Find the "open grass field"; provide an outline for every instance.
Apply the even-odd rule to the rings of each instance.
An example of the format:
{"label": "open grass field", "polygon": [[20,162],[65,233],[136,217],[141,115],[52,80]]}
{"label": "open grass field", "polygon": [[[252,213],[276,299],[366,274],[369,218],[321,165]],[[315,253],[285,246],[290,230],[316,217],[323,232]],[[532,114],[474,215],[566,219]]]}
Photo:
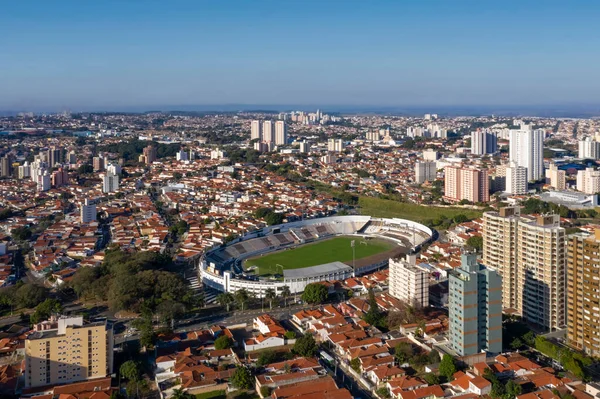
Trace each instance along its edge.
{"label": "open grass field", "polygon": [[258,267],[256,275],[266,275],[281,274],[281,268],[275,265],[280,265],[287,269],[295,269],[313,266],[336,261],[345,262],[352,261],[353,257],[351,245],[351,241],[355,239],[355,259],[357,260],[384,252],[392,249],[395,245],[393,242],[381,239],[370,239],[366,241],[359,237],[337,237],[330,239],[268,254],[246,260],[245,265],[246,269],[252,266]]}
{"label": "open grass field", "polygon": [[459,207],[440,207],[412,204],[370,197],[360,197],[359,200],[360,213],[364,215],[369,215],[374,217],[393,218],[401,218],[425,224],[428,222],[433,221],[441,217],[448,218],[453,218],[460,214],[464,215],[471,220],[482,216],[482,212],[476,210],[457,208]]}

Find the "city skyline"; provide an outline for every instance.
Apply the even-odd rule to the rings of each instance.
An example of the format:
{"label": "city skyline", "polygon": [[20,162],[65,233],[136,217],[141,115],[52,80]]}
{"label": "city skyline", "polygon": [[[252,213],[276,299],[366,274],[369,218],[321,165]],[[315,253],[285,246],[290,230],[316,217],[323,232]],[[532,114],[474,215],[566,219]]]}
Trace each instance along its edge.
{"label": "city skyline", "polygon": [[52,5],[34,1],[9,4],[0,25],[0,34],[11,39],[4,46],[5,60],[0,67],[1,111],[54,111],[58,110],[97,111],[175,109],[223,104],[298,104],[347,108],[463,107],[468,106],[520,107],[543,106],[596,109],[599,85],[594,66],[599,61],[597,53],[588,50],[597,47],[599,36],[593,27],[600,5],[578,1],[567,6],[560,2],[496,3],[463,2],[451,5],[443,2],[411,3],[380,2],[376,4],[350,3],[236,2],[225,5],[181,1],[174,5],[150,2],[141,7],[135,3],[77,4],[67,1]]}

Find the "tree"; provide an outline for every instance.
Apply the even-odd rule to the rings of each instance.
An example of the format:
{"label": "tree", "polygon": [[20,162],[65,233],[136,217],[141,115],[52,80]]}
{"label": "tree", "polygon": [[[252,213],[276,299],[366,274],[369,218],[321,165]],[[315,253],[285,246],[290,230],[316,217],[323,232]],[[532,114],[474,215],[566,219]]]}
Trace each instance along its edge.
{"label": "tree", "polygon": [[286,339],[295,339],[296,337],[296,333],[293,331],[286,331],[284,335]]}
{"label": "tree", "polygon": [[14,239],[18,241],[25,241],[32,237],[32,232],[30,228],[28,227],[17,227],[11,231],[11,234]]}
{"label": "tree", "polygon": [[187,392],[180,388],[174,390],[172,396],[169,398],[174,399],[195,399],[195,396]]}
{"label": "tree", "polygon": [[46,288],[33,284],[26,283],[18,287],[15,293],[14,298],[14,305],[17,307],[24,307],[31,308],[36,306],[46,299],[48,296],[48,291]]}
{"label": "tree", "polygon": [[457,371],[456,366],[454,359],[451,355],[447,354],[444,354],[441,361],[439,368],[439,371],[440,375],[444,376],[448,380],[450,380],[456,371]]}
{"label": "tree", "polygon": [[288,299],[291,295],[291,292],[289,286],[286,285],[281,288],[281,294],[279,294],[283,297],[284,301],[284,306],[288,307],[287,306],[287,297]]}
{"label": "tree", "polygon": [[35,311],[30,320],[32,324],[36,324],[40,322],[49,318],[52,314],[57,313],[61,313],[63,308],[60,302],[55,299],[48,298],[37,306]]}
{"label": "tree", "polygon": [[439,376],[433,373],[427,373],[423,375],[423,379],[430,385],[436,385],[440,384],[440,380]]}
{"label": "tree", "polygon": [[454,222],[458,224],[466,222],[469,220],[467,216],[463,214],[459,214],[454,217]]}
{"label": "tree", "polygon": [[466,245],[478,251],[481,251],[483,247],[483,237],[479,236],[473,236],[466,240]]}
{"label": "tree", "polygon": [[440,362],[440,357],[439,353],[436,349],[432,349],[429,353],[428,356],[430,364],[436,364]]}
{"label": "tree", "polygon": [[328,293],[328,289],[324,285],[317,283],[311,283],[306,286],[304,291],[302,295],[302,300],[310,304],[318,304],[322,303],[327,299]]}
{"label": "tree", "polygon": [[225,335],[221,335],[216,339],[214,343],[215,349],[219,350],[231,348],[233,346],[234,342],[229,336]]}
{"label": "tree", "polygon": [[414,356],[414,352],[412,344],[407,342],[399,342],[395,347],[395,357],[399,365],[406,363]]}
{"label": "tree", "polygon": [[268,288],[265,292],[265,298],[268,300],[270,309],[272,309],[272,303],[275,298],[276,300],[277,295],[275,290],[272,288]]}
{"label": "tree", "polygon": [[529,331],[523,335],[522,338],[526,345],[533,347],[535,344],[535,338],[536,336],[534,332],[533,331]]}
{"label": "tree", "polygon": [[387,387],[384,386],[378,389],[377,388],[376,394],[380,397],[385,398],[389,398],[390,396],[389,392],[387,388]]}
{"label": "tree", "polygon": [[119,369],[119,372],[122,377],[130,381],[139,381],[141,377],[141,371],[138,363],[132,360],[127,360],[129,361],[124,362]]}
{"label": "tree", "polygon": [[513,350],[517,350],[523,347],[523,342],[520,338],[516,337],[510,344],[510,345]]}
{"label": "tree", "polygon": [[234,295],[235,299],[235,300],[242,310],[243,311],[250,297],[248,293],[245,289],[241,289],[236,291]]}
{"label": "tree", "polygon": [[382,324],[385,320],[384,319],[383,313],[379,310],[379,306],[375,297],[375,293],[372,288],[369,288],[369,310],[365,314],[362,319],[373,326],[378,326]]}
{"label": "tree", "polygon": [[156,334],[153,327],[150,317],[146,315],[145,317],[138,319],[133,321],[132,325],[139,330],[140,334],[140,344],[147,348],[153,347],[156,340]]}
{"label": "tree", "polygon": [[360,360],[357,358],[355,358],[350,361],[350,365],[353,370],[357,373],[360,374],[362,369],[361,366]]}
{"label": "tree", "polygon": [[246,368],[242,366],[238,366],[232,376],[230,380],[233,386],[239,389],[249,389],[254,386],[254,382],[250,371]]}
{"label": "tree", "polygon": [[267,350],[265,351],[260,353],[260,354],[257,360],[257,365],[260,367],[270,364],[276,361],[277,359],[277,353],[272,350]]}
{"label": "tree", "polygon": [[316,342],[311,334],[306,334],[296,339],[294,347],[294,352],[301,356],[307,357],[311,357],[315,356],[318,350],[318,347]]}
{"label": "tree", "polygon": [[505,394],[504,398],[507,399],[513,399],[522,393],[522,386],[514,381],[515,380],[509,380],[505,387],[506,394]]}
{"label": "tree", "polygon": [[230,305],[235,302],[235,298],[232,294],[228,292],[225,292],[220,294],[216,297],[216,301],[221,305],[226,307],[228,313],[230,309]]}

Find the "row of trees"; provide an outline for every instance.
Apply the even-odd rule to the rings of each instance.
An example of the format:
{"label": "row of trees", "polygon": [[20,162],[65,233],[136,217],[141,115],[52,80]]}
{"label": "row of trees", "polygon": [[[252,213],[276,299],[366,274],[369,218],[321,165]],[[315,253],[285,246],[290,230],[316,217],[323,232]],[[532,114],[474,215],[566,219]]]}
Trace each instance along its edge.
{"label": "row of trees", "polygon": [[[245,310],[250,302],[253,298],[249,292],[242,288],[234,293],[226,292],[221,293],[216,297],[217,303],[227,308],[228,313],[231,309],[231,305],[237,305],[241,310]],[[280,297],[284,299],[284,305],[287,306],[287,299],[292,295],[288,286],[283,286],[280,295],[277,295],[275,289],[270,288],[265,291],[265,298],[269,304],[269,308],[272,309],[275,300]]]}
{"label": "row of trees", "polygon": [[143,153],[144,148],[149,145],[153,145],[156,149],[157,158],[174,157],[181,148],[181,144],[164,144],[156,142],[141,141],[135,138],[127,142],[113,143],[102,146],[98,149],[101,151],[114,153],[118,153],[120,158],[122,158],[127,161],[137,161],[139,155]]}
{"label": "row of trees", "polygon": [[285,218],[285,214],[281,213],[274,212],[271,208],[258,208],[254,213],[254,217],[258,219],[264,219],[268,225],[274,225],[281,224]]}

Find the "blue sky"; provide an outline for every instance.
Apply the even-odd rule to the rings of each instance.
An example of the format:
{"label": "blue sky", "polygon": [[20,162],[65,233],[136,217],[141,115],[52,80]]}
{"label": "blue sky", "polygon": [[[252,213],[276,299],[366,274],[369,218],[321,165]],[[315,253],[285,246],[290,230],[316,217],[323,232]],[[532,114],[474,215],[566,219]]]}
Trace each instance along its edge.
{"label": "blue sky", "polygon": [[0,109],[68,108],[73,109],[115,109],[131,107],[206,104],[296,104],[395,106],[501,104],[537,105],[550,104],[600,104],[600,1],[510,1],[422,0],[416,1],[290,0],[268,1],[253,0],[135,1],[34,1],[20,0],[3,3],[0,15]]}

